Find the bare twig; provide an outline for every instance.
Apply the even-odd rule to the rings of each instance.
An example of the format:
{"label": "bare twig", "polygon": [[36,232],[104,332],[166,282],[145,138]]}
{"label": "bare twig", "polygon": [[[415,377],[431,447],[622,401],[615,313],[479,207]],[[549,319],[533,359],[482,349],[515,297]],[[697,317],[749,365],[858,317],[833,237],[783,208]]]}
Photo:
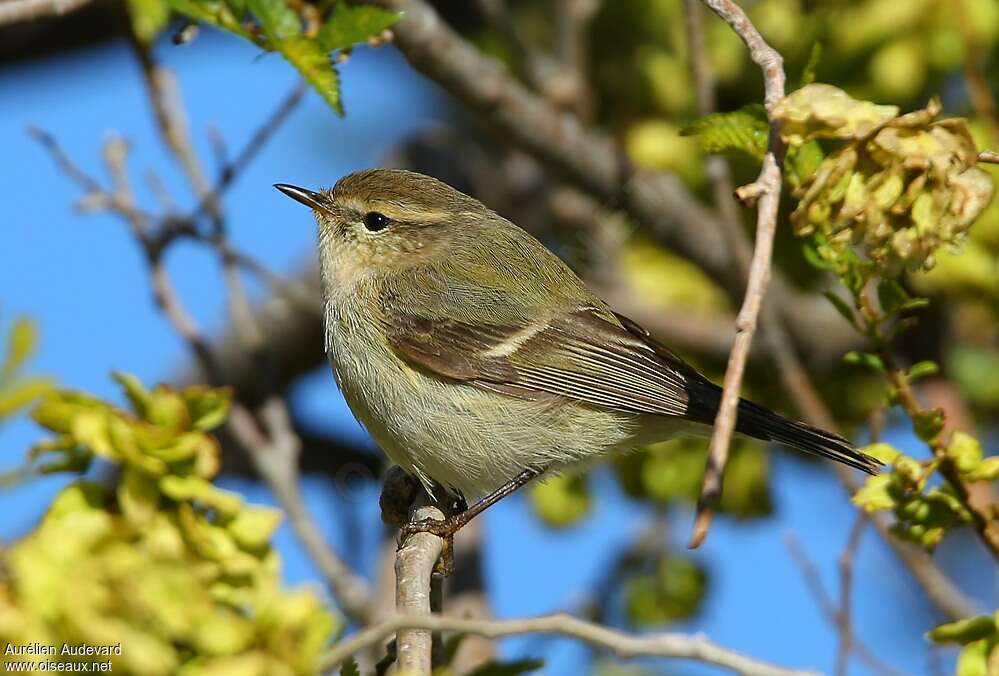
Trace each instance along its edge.
{"label": "bare twig", "polygon": [[[845,636],[844,632],[851,632],[848,606],[844,616],[843,607],[838,608],[826,592],[817,569],[805,553],[800,543],[792,533],[788,533],[785,538],[785,544],[793,560],[798,567],[822,614],[828,623],[837,628],[841,637],[837,655],[837,673],[844,673],[839,670],[841,659],[845,659],[844,651],[855,653],[871,671],[888,676],[898,676],[898,672],[878,659],[869,648],[851,633]],[[847,566],[852,567],[853,553],[858,545],[864,518],[859,515],[849,536],[848,544],[843,556],[849,556]],[[849,595],[852,587],[852,569],[849,579],[841,579],[841,598],[845,595]],[[843,569],[843,559],[841,559],[841,576]]]}
{"label": "bare twig", "polygon": [[980,152],[977,158],[979,162],[997,164],[999,164],[999,153],[994,151],[986,150]]}
{"label": "bare twig", "polygon": [[4,0],[0,5],[0,26],[19,23],[47,17],[60,16],[70,13],[90,4],[94,0]]}
{"label": "bare twig", "polygon": [[381,641],[403,628],[415,628],[434,631],[452,631],[494,638],[531,633],[555,634],[579,639],[594,646],[609,650],[621,658],[646,657],[657,657],[693,660],[722,667],[749,676],[802,676],[816,672],[789,669],[763,662],[717,645],[702,635],[670,634],[631,635],[581,620],[567,614],[554,614],[532,618],[507,620],[478,620],[436,615],[405,616],[397,615],[366,629],[343,641],[328,653],[324,661],[324,668],[330,668],[341,663],[351,655]]}
{"label": "bare twig", "polygon": [[[736,319],[736,334],[724,379],[722,400],[715,421],[695,524],[689,545],[696,548],[707,535],[715,506],[721,494],[722,477],[727,460],[730,441],[735,428],[741,382],[753,336],[770,276],[771,259],[781,187],[781,168],[784,152],[777,121],[771,117],[769,145],[759,177],[742,192],[752,196],[757,203],[757,225],[756,240],[744,302]],[[752,60],[759,65],[764,74],[765,92],[765,105],[769,114],[773,107],[784,95],[784,77],[782,57],[767,44],[742,10],[732,0],[704,0],[708,5],[739,34],[749,49]]]}
{"label": "bare twig", "polygon": [[847,544],[839,560],[840,584],[840,591],[839,608],[837,614],[837,623],[839,631],[839,646],[837,652],[835,673],[839,676],[846,676],[848,667],[848,660],[855,641],[851,620],[852,614],[853,564],[867,520],[863,511],[859,511],[850,532]]}

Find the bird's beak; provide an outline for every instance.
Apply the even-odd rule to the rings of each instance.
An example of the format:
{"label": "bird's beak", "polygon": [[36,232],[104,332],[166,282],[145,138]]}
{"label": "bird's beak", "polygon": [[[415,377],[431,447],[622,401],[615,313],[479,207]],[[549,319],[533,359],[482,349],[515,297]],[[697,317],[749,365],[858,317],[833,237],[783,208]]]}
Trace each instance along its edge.
{"label": "bird's beak", "polygon": [[313,209],[325,211],[329,211],[329,206],[326,202],[325,196],[320,193],[307,189],[288,184],[279,183],[274,185],[274,187],[289,197]]}

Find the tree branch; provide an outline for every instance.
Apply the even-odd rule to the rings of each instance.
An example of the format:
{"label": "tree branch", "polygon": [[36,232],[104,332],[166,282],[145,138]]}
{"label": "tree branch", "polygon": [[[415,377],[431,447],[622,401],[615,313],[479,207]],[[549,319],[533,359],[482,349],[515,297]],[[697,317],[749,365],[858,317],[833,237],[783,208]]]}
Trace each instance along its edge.
{"label": "tree branch", "polygon": [[48,17],[65,15],[75,11],[93,2],[93,0],[4,0],[0,5],[0,27],[12,24],[20,23]]}
{"label": "tree branch", "polygon": [[631,635],[561,613],[532,618],[505,620],[480,620],[425,614],[416,616],[396,615],[381,623],[363,630],[334,647],[324,659],[323,668],[328,669],[335,667],[351,656],[405,628],[416,628],[432,631],[452,631],[494,638],[531,633],[551,634],[575,638],[597,647],[609,650],[620,658],[655,657],[693,660],[725,668],[749,676],[806,676],[817,672],[787,669],[746,656],[738,652],[716,645],[703,635],[663,634]]}
{"label": "tree branch", "polygon": [[[722,477],[727,460],[730,441],[735,428],[741,382],[760,311],[771,273],[771,260],[782,181],[781,168],[785,148],[779,134],[779,122],[770,116],[769,146],[759,176],[754,183],[739,189],[741,200],[757,204],[757,224],[756,241],[744,301],[736,320],[736,334],[724,379],[722,399],[714,424],[705,474],[698,503],[698,511],[689,546],[693,548],[699,546],[707,534],[716,504],[721,494]],[[752,59],[763,71],[765,87],[765,105],[769,116],[772,108],[784,95],[785,78],[782,57],[767,44],[742,10],[732,0],[705,0],[706,4],[731,26],[747,45]]]}

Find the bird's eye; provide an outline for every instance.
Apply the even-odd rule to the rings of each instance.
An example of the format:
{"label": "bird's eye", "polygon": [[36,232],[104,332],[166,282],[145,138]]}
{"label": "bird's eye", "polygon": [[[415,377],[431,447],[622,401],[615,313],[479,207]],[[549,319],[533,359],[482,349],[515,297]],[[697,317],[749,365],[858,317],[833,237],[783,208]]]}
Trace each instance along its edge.
{"label": "bird's eye", "polygon": [[390,222],[389,218],[383,214],[378,212],[367,212],[363,218],[363,222],[367,230],[374,232],[382,230],[388,226]]}

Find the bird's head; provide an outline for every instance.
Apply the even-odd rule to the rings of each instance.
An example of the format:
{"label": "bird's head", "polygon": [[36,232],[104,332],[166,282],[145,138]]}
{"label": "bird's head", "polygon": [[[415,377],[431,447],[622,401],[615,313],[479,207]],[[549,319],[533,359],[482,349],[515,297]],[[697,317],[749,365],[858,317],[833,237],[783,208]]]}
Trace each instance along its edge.
{"label": "bird's head", "polygon": [[466,241],[478,225],[496,217],[478,201],[431,177],[410,171],[395,169],[374,169],[344,176],[331,190],[315,191],[287,184],[275,184],[277,189],[313,210],[317,220],[320,260],[326,274],[331,274],[337,284],[349,286],[367,277],[400,271],[448,255],[448,250],[460,241]]}

